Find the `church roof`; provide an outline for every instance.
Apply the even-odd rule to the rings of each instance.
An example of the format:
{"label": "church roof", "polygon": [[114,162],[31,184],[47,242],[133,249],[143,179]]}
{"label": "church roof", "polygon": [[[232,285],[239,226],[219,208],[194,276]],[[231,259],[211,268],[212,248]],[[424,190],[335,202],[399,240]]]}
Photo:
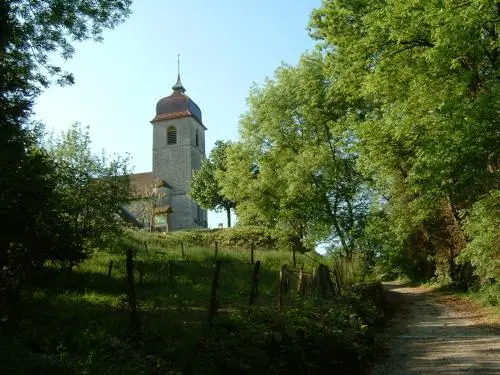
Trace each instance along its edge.
{"label": "church roof", "polygon": [[200,109],[197,104],[186,95],[185,94],[185,89],[181,82],[180,75],[178,75],[177,81],[172,88],[173,90],[172,94],[159,100],[156,107],[156,115],[152,121],[152,122],[193,116],[203,127],[202,118],[202,114]]}
{"label": "church roof", "polygon": [[133,196],[138,198],[144,196],[147,190],[148,192],[153,187],[165,187],[171,189],[173,188],[170,185],[162,179],[153,176],[153,172],[147,172],[143,173],[140,173],[129,175],[132,193]]}

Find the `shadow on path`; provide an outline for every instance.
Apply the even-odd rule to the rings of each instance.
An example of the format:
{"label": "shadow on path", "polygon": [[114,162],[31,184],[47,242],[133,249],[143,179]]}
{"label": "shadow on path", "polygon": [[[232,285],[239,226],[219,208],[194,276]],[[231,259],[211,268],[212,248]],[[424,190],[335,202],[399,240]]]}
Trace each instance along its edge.
{"label": "shadow on path", "polygon": [[392,309],[393,313],[387,328],[381,338],[387,341],[390,352],[387,358],[373,369],[372,375],[393,374],[500,374],[500,331],[499,326],[488,321],[488,315],[478,307],[458,298],[433,291],[431,289],[387,282],[384,286],[386,298]]}

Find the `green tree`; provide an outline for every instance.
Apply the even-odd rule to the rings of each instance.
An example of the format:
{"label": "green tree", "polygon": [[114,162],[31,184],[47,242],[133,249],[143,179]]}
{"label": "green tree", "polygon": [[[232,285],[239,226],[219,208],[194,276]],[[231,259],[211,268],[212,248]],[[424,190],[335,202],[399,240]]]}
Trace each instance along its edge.
{"label": "green tree", "polygon": [[500,59],[498,22],[500,6],[497,0],[475,0],[458,4],[452,0],[439,1],[370,1],[344,0],[323,2],[323,6],[312,13],[311,26],[312,35],[320,40],[327,54],[330,76],[334,83],[331,95],[341,94],[350,99],[353,110],[357,102],[369,103],[362,114],[353,120],[351,126],[358,141],[359,165],[366,175],[372,178],[379,193],[387,199],[384,209],[392,231],[404,250],[413,247],[426,259],[437,259],[440,274],[453,274],[455,256],[466,246],[466,238],[461,226],[459,212],[470,207],[487,192],[498,187],[500,169],[499,96],[500,83],[498,79]]}
{"label": "green tree", "polygon": [[[2,173],[0,180],[0,234],[0,300],[5,301],[18,289],[19,281],[28,269],[53,256],[49,253],[55,248],[62,248],[51,242],[61,240],[57,233],[67,233],[63,222],[58,222],[52,214],[53,205],[58,203],[54,193],[57,182],[54,177],[54,167],[49,156],[39,147],[40,133],[38,128],[28,126],[33,103],[38,94],[54,79],[61,84],[71,84],[74,78],[59,67],[50,63],[49,55],[59,52],[64,59],[70,58],[74,52],[72,42],[93,38],[100,41],[103,29],[112,28],[121,22],[130,12],[130,0],[103,0],[98,2],[83,0],[68,1],[56,0],[37,1],[29,0],[0,0],[0,152],[0,169]],[[5,310],[3,301],[0,310]]]}
{"label": "green tree", "polygon": [[88,129],[83,130],[79,123],[75,123],[68,131],[64,132],[58,137],[50,137],[45,146],[55,165],[55,196],[58,202],[53,202],[52,214],[56,216],[58,222],[64,223],[66,231],[57,234],[65,239],[65,248],[61,248],[58,258],[63,261],[68,261],[71,265],[81,260],[93,250],[107,245],[117,237],[122,232],[122,225],[118,218],[121,206],[130,200],[130,188],[127,176],[130,172],[127,165],[129,159],[118,156],[110,160],[104,153],[98,154],[93,154],[90,148],[91,143]]}
{"label": "green tree", "polygon": [[238,202],[237,213],[243,223],[264,225],[288,233],[293,243],[310,246],[318,241],[329,239],[334,248],[349,256],[357,248],[356,241],[362,233],[364,219],[370,199],[365,183],[355,168],[357,155],[351,151],[354,141],[346,124],[348,117],[343,96],[332,97],[328,94],[331,82],[328,78],[323,55],[318,52],[303,55],[297,67],[283,65],[276,71],[274,80],[268,79],[263,87],[253,87],[248,100],[249,110],[241,119],[241,141],[228,150],[227,172],[221,177],[223,194]]}
{"label": "green tree", "polygon": [[226,156],[227,150],[231,147],[231,143],[218,140],[211,151],[208,159],[203,160],[200,170],[194,172],[189,194],[199,205],[206,209],[214,210],[218,212],[225,209],[227,216],[227,226],[231,228],[231,209],[236,208],[236,201],[228,199],[221,191],[220,180],[227,171],[227,165]]}

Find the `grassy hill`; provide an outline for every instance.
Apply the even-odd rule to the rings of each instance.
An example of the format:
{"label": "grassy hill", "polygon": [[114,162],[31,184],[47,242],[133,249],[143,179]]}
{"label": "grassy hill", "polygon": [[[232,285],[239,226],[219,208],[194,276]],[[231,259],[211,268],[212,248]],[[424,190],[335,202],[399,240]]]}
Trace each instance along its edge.
{"label": "grassy hill", "polygon": [[[303,296],[297,292],[299,268],[303,267],[305,274],[310,276],[317,264],[327,261],[317,254],[297,254],[295,270],[291,252],[256,248],[254,258],[261,263],[258,296],[254,305],[249,307],[250,282],[254,265],[250,264],[250,249],[218,246],[217,259],[222,261],[218,293],[219,310],[212,324],[208,324],[208,311],[214,267],[215,248],[197,247],[183,242],[184,257],[179,242],[173,244],[163,235],[129,231],[112,249],[98,251],[71,272],[52,265],[28,280],[20,301],[16,324],[0,338],[0,374],[133,374],[308,373],[313,374],[330,373],[333,369],[357,373],[363,370],[374,352],[373,335],[369,324],[378,320],[381,307],[361,293],[344,292],[342,296],[332,295],[325,299],[309,287]],[[126,278],[125,253],[129,248],[134,254],[134,275],[141,329],[131,330]],[[284,298],[284,311],[279,313],[276,306],[279,283],[279,270],[283,264],[289,264],[288,292]],[[113,264],[109,276],[110,260]]]}

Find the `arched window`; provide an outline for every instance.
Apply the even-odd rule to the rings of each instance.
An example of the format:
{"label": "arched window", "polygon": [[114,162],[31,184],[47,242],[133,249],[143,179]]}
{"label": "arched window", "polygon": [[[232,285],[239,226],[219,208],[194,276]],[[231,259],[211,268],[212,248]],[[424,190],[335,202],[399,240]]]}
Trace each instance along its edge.
{"label": "arched window", "polygon": [[197,128],[195,131],[195,146],[198,147],[199,147],[199,132]]}
{"label": "arched window", "polygon": [[177,143],[177,134],[176,129],[174,126],[170,126],[167,131],[167,145],[173,145]]}

